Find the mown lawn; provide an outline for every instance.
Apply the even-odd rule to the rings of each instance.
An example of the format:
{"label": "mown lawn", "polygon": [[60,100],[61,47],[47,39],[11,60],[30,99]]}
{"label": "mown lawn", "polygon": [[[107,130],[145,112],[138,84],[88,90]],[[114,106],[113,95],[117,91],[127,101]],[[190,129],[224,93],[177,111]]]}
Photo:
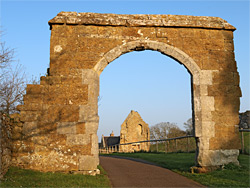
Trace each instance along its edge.
{"label": "mown lawn", "polygon": [[110,181],[109,180],[104,170],[99,166],[100,171],[101,169],[101,174],[99,175],[94,176],[86,175],[75,174],[53,173],[49,173],[51,172],[46,173],[30,170],[26,170],[15,167],[11,167],[7,173],[4,178],[5,179],[0,181],[0,187],[111,187]]}
{"label": "mown lawn", "polygon": [[[241,153],[248,154],[249,156],[250,152],[250,132],[244,132],[243,134],[244,138],[244,148],[241,149]],[[240,139],[242,139],[242,134],[241,136],[242,133],[240,133]]]}
{"label": "mown lawn", "polygon": [[[196,145],[195,138],[193,137],[189,138],[188,137],[188,142],[186,137],[186,139],[182,139],[172,140],[164,142],[159,142],[158,145],[158,152],[163,152],[167,151],[168,153],[175,152],[194,152],[196,149]],[[150,151],[153,152],[157,152],[157,147],[156,143],[153,143],[153,141],[150,145]]]}
{"label": "mown lawn", "polygon": [[250,187],[250,156],[248,155],[239,155],[240,166],[238,166],[231,164],[225,166],[224,169],[220,169],[206,174],[195,174],[197,173],[192,174],[189,168],[195,165],[195,153],[167,153],[169,154],[161,153],[115,153],[110,155],[116,155],[120,156],[138,158],[143,159],[154,163],[178,173],[202,184],[209,187]]}

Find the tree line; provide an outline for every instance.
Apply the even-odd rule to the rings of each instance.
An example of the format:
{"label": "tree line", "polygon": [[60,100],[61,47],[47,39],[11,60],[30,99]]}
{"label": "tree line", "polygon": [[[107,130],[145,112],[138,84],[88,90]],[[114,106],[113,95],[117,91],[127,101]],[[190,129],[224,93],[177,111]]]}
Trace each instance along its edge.
{"label": "tree line", "polygon": [[193,123],[192,118],[189,118],[184,124],[185,131],[180,129],[176,123],[164,122],[162,122],[150,127],[150,139],[153,140],[161,139],[172,138],[189,135],[194,135]]}

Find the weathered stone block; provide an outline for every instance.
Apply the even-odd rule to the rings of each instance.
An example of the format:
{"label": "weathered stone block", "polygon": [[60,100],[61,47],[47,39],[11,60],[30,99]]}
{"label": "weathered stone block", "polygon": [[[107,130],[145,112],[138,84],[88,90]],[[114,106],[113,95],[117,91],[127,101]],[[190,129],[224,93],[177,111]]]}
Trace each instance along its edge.
{"label": "weathered stone block", "polygon": [[[221,155],[221,151],[219,150],[203,150],[202,149],[201,154],[198,158],[198,163],[202,166],[218,166],[223,165],[221,164],[222,160]],[[224,164],[226,163],[222,163]]]}
{"label": "weathered stone block", "polygon": [[203,39],[207,39],[210,38],[210,30],[203,29],[199,29],[198,28],[194,29],[194,36],[197,38]]}
{"label": "weathered stone block", "polygon": [[225,50],[230,51],[234,51],[234,45],[233,40],[224,40],[224,44]]}
{"label": "weathered stone block", "polygon": [[31,139],[34,143],[36,146],[36,147],[41,146],[45,147],[44,148],[44,150],[49,151],[47,145],[48,147],[49,140],[47,135],[34,135]]}
{"label": "weathered stone block", "polygon": [[211,70],[203,70],[201,71],[200,80],[200,84],[203,85],[212,85],[213,83],[213,72],[215,71]]}
{"label": "weathered stone block", "polygon": [[37,132],[37,123],[35,122],[25,122],[23,126],[23,127],[22,131],[24,135],[28,135],[32,133]]}
{"label": "weathered stone block", "polygon": [[79,106],[71,105],[51,105],[50,107],[49,105],[47,116],[49,121],[52,122],[77,122],[79,118]]}
{"label": "weathered stone block", "polygon": [[215,99],[215,110],[224,112],[225,114],[225,112],[238,113],[239,111],[239,107],[240,101],[238,97],[233,96],[229,97],[231,96],[217,96],[213,99]]}
{"label": "weathered stone block", "polygon": [[213,74],[213,83],[216,84],[230,84],[234,83],[234,72],[226,72],[218,71],[214,71]]}
{"label": "weathered stone block", "polygon": [[88,89],[87,85],[83,85],[78,83],[74,84],[73,83],[69,85],[54,85],[49,87],[49,92],[45,97],[45,101],[49,104],[53,105],[54,104],[60,104],[65,105],[70,104],[85,104],[87,103],[88,95]]}
{"label": "weathered stone block", "polygon": [[183,38],[182,43],[183,41],[183,49],[186,50],[190,51],[192,52],[190,53],[199,51],[200,53],[205,50],[206,50],[206,48],[203,44],[203,41],[201,39],[191,38],[187,37],[189,38]]}
{"label": "weathered stone block", "polygon": [[42,83],[40,84],[44,85],[48,85],[59,84],[61,83],[61,77],[59,76],[45,76],[47,77],[44,76],[42,77],[40,78],[42,79],[40,79]]}
{"label": "weathered stone block", "polygon": [[98,136],[96,134],[92,134],[91,141],[92,144],[91,149],[91,154],[93,155],[97,155],[97,159],[99,154]]}
{"label": "weathered stone block", "polygon": [[45,86],[39,85],[34,85],[28,84],[26,90],[26,94],[41,94],[45,92],[44,87]]}
{"label": "weathered stone block", "polygon": [[77,83],[81,83],[82,81],[82,77],[80,76],[62,76],[61,79],[62,84],[68,84]]}
{"label": "weathered stone block", "polygon": [[67,136],[67,145],[86,145],[90,143],[90,135],[88,134],[70,134],[68,135]]}
{"label": "weathered stone block", "polygon": [[76,126],[76,134],[85,134],[86,132],[86,125],[85,124],[87,123],[84,122],[80,122],[82,123],[77,123]]}
{"label": "weathered stone block", "polygon": [[18,105],[17,108],[19,111],[40,111],[44,109],[44,105],[41,103],[27,103],[24,105]]}
{"label": "weathered stone block", "polygon": [[225,30],[221,31],[221,32],[225,40],[233,40],[233,32],[231,32],[227,30]]}
{"label": "weathered stone block", "polygon": [[82,105],[80,106],[79,115],[79,122],[93,121],[97,122],[99,119],[97,109],[98,111],[97,106],[86,105]]}
{"label": "weathered stone block", "polygon": [[239,87],[239,86],[224,84],[214,84],[210,86],[208,86],[208,95],[211,96],[225,96],[225,99],[227,95],[229,97],[231,96],[236,98],[241,96],[241,91]]}
{"label": "weathered stone block", "polygon": [[89,135],[96,134],[97,133],[98,127],[99,123],[98,125],[99,119],[98,117],[97,121],[91,121],[85,122],[86,132],[86,134],[91,134]]}
{"label": "weathered stone block", "polygon": [[217,123],[219,124],[223,124],[221,123],[228,125],[238,125],[239,123],[239,116],[237,112],[233,113],[228,111],[223,111],[224,110],[220,111],[213,111],[212,114],[212,120]]}
{"label": "weathered stone block", "polygon": [[210,30],[209,33],[209,38],[212,39],[223,39],[223,35],[221,31],[219,30]]}
{"label": "weathered stone block", "polygon": [[21,111],[21,113],[20,120],[24,122],[33,122],[38,120],[40,113],[39,111]]}
{"label": "weathered stone block", "polygon": [[18,140],[22,139],[22,134],[19,132],[13,132],[12,135],[12,139],[14,140]]}
{"label": "weathered stone block", "polygon": [[58,122],[57,125],[57,133],[60,134],[76,134],[76,123],[74,122]]}
{"label": "weathered stone block", "polygon": [[215,106],[214,97],[210,96],[202,96],[200,97],[201,99],[201,105],[202,111],[214,111],[215,109],[214,104]]}
{"label": "weathered stone block", "polygon": [[[213,138],[211,138],[209,142],[209,148],[210,150],[229,149],[240,149],[240,145],[239,136],[235,136],[235,133],[229,133],[221,132],[221,134],[216,133],[218,134]],[[219,139],[217,138],[216,137],[221,137]]]}
{"label": "weathered stone block", "polygon": [[87,171],[91,171],[96,169],[98,164],[99,164],[98,158],[94,158],[93,156],[80,156],[79,159],[79,170]]}
{"label": "weathered stone block", "polygon": [[44,94],[36,94],[30,95],[27,94],[23,96],[24,105],[25,104],[32,103],[43,104],[44,100],[43,102]]}

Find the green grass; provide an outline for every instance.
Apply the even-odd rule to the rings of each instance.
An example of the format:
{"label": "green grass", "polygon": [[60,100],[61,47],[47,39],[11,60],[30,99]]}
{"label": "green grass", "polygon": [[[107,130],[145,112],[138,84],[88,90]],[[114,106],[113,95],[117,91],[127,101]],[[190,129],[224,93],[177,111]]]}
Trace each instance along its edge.
{"label": "green grass", "polygon": [[21,169],[16,167],[10,167],[10,168],[4,177],[4,180],[1,181],[0,186],[1,187],[111,187],[110,182],[104,170],[99,166],[101,173],[102,174],[94,176],[86,175],[75,174],[53,173],[49,172],[45,173],[39,172],[37,171]]}
{"label": "green grass", "polygon": [[[243,133],[244,137],[244,153],[249,155],[250,153],[250,132],[245,132]],[[241,132],[240,135],[240,139],[242,139],[241,136]],[[243,152],[242,150],[241,153]]]}
{"label": "green grass", "polygon": [[225,166],[224,169],[219,169],[215,171],[205,174],[195,174],[197,173],[192,174],[189,168],[195,165],[194,157],[195,159],[195,153],[169,153],[167,154],[161,153],[115,153],[113,155],[137,158],[143,159],[154,163],[178,173],[204,185],[210,187],[250,187],[250,169],[249,171],[250,155],[240,155],[239,158],[240,166],[238,166],[231,164]]}
{"label": "green grass", "polygon": [[[166,142],[158,143],[158,152],[163,152],[167,151],[168,153],[171,152],[180,152],[195,151],[196,149],[196,145],[195,138],[193,137],[189,138],[189,144],[187,141],[187,137],[186,139],[180,139],[168,141]],[[155,152],[157,151],[157,147],[156,143],[151,143],[150,146],[150,151]]]}

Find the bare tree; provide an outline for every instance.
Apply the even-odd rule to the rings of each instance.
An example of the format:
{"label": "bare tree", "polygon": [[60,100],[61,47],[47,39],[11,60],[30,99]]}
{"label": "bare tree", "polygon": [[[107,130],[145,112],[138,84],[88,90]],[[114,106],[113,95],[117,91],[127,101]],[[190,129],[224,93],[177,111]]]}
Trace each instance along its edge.
{"label": "bare tree", "polygon": [[184,123],[184,126],[186,130],[186,133],[189,135],[194,135],[193,121],[191,117],[190,119],[186,120],[188,121]]}
{"label": "bare tree", "polygon": [[[6,48],[5,42],[0,41],[0,110],[2,113],[6,113],[8,114],[16,112],[16,106],[22,102],[22,98],[25,91],[25,86],[27,82],[25,75],[25,73],[21,65],[18,62],[14,67],[12,64],[14,61],[14,49],[7,47]],[[2,33],[0,30],[0,37],[2,37]]]}
{"label": "bare tree", "polygon": [[178,130],[179,132],[181,131],[177,125],[176,123],[164,122],[160,122],[162,123],[159,123],[155,125],[150,127],[150,139],[162,139],[171,138],[169,137],[173,135],[173,134],[177,135]]}
{"label": "bare tree", "polygon": [[[0,67],[1,69],[4,68],[9,65],[9,63],[13,61],[14,55],[14,49],[13,49],[6,47],[4,42],[0,42]],[[0,38],[1,36],[1,31],[0,33]]]}
{"label": "bare tree", "polygon": [[[5,42],[0,41],[0,79],[3,79],[4,75],[5,77],[6,75],[9,70],[8,68],[9,68],[11,62],[13,62],[14,56],[14,49],[7,47],[6,48]],[[0,38],[2,38],[2,34],[3,35],[1,31],[0,32]]]}
{"label": "bare tree", "polygon": [[11,68],[10,69],[0,81],[0,111],[8,114],[17,112],[16,111],[16,107],[17,105],[22,103],[23,95],[25,92],[25,87],[27,82],[26,80],[25,73],[22,68],[21,64],[16,64],[18,65],[14,68],[15,69]]}
{"label": "bare tree", "polygon": [[182,130],[177,126],[175,127],[170,128],[169,132],[168,133],[168,138],[172,138],[184,136],[186,135],[186,132]]}

